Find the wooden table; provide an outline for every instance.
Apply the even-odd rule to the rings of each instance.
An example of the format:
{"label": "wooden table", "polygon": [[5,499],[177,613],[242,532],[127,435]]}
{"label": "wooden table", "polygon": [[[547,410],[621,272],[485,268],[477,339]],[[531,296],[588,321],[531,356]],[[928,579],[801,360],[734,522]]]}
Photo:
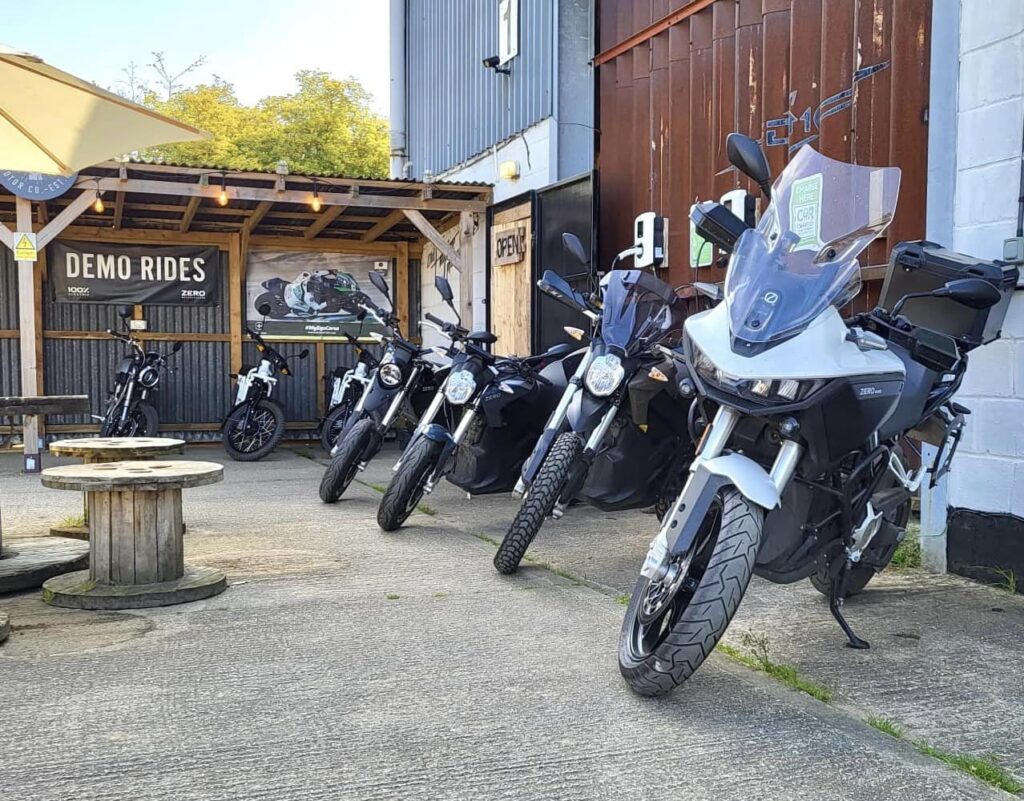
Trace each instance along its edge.
{"label": "wooden table", "polygon": [[23,416],[24,447],[23,454],[25,472],[38,472],[42,469],[39,454],[40,443],[37,434],[37,426],[33,424],[38,416],[90,413],[89,397],[85,395],[63,395],[61,396],[18,396],[0,397],[0,417]]}
{"label": "wooden table", "polygon": [[168,605],[207,598],[226,589],[226,579],[219,570],[185,566],[181,517],[181,490],[223,481],[223,465],[210,462],[161,460],[96,463],[48,468],[42,473],[43,486],[88,493],[90,569],[56,577],[43,584],[43,600],[51,605],[92,609],[121,609]]}
{"label": "wooden table", "polygon": [[[87,464],[156,458],[163,458],[184,453],[185,440],[161,437],[82,437],[53,441],[49,446],[48,450],[55,455],[79,457]],[[88,539],[88,504],[87,497],[84,501],[83,520],[85,524],[81,526],[71,525],[58,525],[50,528],[51,535],[70,537],[83,540]]]}

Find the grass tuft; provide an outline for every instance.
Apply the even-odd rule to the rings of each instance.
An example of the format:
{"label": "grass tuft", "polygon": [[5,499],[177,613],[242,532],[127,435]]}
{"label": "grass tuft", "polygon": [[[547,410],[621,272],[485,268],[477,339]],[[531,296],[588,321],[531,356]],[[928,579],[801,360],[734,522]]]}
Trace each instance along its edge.
{"label": "grass tuft", "polygon": [[871,716],[866,721],[870,726],[896,739],[902,739],[905,733],[904,729],[898,724],[890,719],[880,716]]}
{"label": "grass tuft", "polygon": [[922,564],[922,558],[920,540],[920,527],[918,523],[910,523],[907,527],[905,536],[898,546],[891,560],[891,565],[902,568],[920,568]]}
{"label": "grass tuft", "polygon": [[763,672],[795,690],[802,692],[824,703],[830,703],[835,695],[830,689],[808,678],[801,676],[795,667],[775,662],[769,656],[767,636],[747,633],[743,637],[743,644],[749,649],[744,651],[722,642],[717,645],[716,649],[735,661],[751,669]]}
{"label": "grass tuft", "polygon": [[1024,792],[1024,785],[1002,767],[998,763],[994,757],[977,756],[948,751],[922,742],[914,742],[915,747],[923,754],[939,760],[963,772],[967,773],[992,786],[1014,795]]}
{"label": "grass tuft", "polygon": [[385,595],[386,600],[396,600],[400,598],[400,595],[390,593]]}
{"label": "grass tuft", "polygon": [[83,527],[87,524],[86,523],[84,515],[73,515],[65,517],[60,521],[59,526],[68,528]]}
{"label": "grass tuft", "polygon": [[616,602],[623,606],[628,606],[632,597],[628,594],[624,593],[616,596]]}
{"label": "grass tuft", "polygon": [[1002,580],[995,585],[999,588],[1015,595],[1018,591],[1018,586],[1016,576],[1013,570],[993,567],[992,570],[1000,576]]}

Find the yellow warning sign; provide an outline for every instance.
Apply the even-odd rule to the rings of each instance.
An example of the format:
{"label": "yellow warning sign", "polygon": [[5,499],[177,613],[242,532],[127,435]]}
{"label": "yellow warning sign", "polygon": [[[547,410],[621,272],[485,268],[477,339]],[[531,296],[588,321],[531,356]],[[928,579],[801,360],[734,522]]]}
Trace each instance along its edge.
{"label": "yellow warning sign", "polygon": [[37,239],[35,233],[21,232],[16,232],[14,236],[14,249],[15,259],[19,261],[28,261],[33,262],[37,261]]}

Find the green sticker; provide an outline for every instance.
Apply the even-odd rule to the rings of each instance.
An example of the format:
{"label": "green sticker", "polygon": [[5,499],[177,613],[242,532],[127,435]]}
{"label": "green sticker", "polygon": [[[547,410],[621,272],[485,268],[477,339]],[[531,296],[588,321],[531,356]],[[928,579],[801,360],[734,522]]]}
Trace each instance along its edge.
{"label": "green sticker", "polygon": [[691,218],[690,223],[690,264],[691,268],[702,267],[711,265],[713,261],[713,247],[709,241],[705,239],[697,232],[695,224]]}
{"label": "green sticker", "polygon": [[792,250],[810,249],[818,251],[822,246],[821,237],[821,218],[823,175],[819,173],[794,181],[790,193],[790,230],[799,236],[799,240]]}

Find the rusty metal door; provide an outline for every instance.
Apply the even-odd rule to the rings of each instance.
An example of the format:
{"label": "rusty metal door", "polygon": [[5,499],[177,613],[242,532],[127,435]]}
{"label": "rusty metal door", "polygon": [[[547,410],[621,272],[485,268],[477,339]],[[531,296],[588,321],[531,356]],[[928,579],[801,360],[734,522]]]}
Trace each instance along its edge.
{"label": "rusty metal door", "polygon": [[[735,130],[762,141],[775,175],[797,148],[808,143],[830,157],[862,164],[899,166],[903,172],[898,212],[885,237],[862,257],[866,279],[881,278],[890,244],[924,236],[931,0],[600,0],[598,26],[598,170],[600,185],[601,264],[607,264],[619,244],[631,240],[631,220],[641,211],[652,210],[670,217],[670,280],[680,283],[691,280],[687,210],[697,200],[715,199],[737,186],[756,190],[726,162],[724,136]],[[862,305],[877,300],[877,281],[861,296]]]}

